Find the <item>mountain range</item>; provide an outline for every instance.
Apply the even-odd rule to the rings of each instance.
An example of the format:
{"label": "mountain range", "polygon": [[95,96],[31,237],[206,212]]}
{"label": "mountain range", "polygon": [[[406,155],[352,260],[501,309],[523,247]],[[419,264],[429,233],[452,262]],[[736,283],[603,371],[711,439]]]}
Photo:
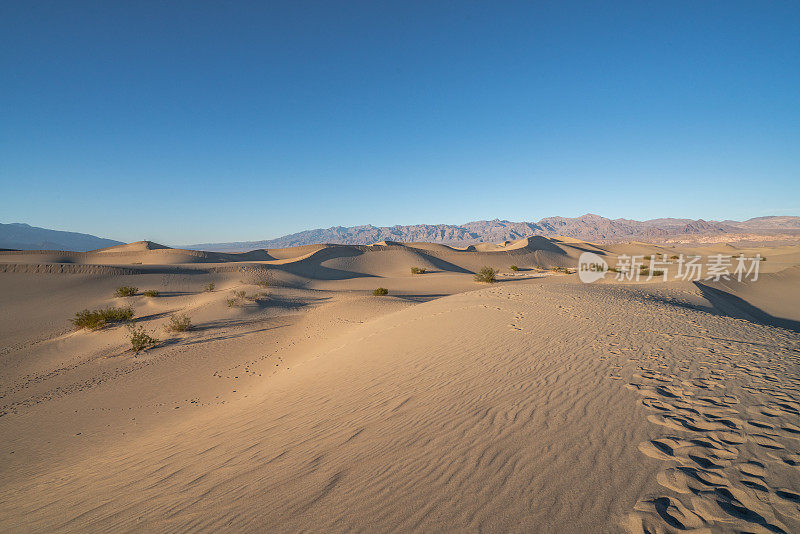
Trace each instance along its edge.
{"label": "mountain range", "polygon": [[0,223],[0,249],[31,250],[54,250],[87,251],[121,244],[120,241],[102,238],[92,235],[80,233],[54,230],[31,226],[23,223],[16,223],[4,224]]}
{"label": "mountain range", "polygon": [[666,218],[639,221],[627,219],[609,219],[595,214],[587,214],[576,218],[548,217],[536,222],[515,222],[503,220],[475,221],[460,225],[426,224],[380,227],[369,225],[308,230],[270,240],[221,243],[207,243],[184,246],[189,249],[228,252],[287,247],[319,243],[364,245],[384,241],[409,242],[430,242],[461,246],[482,242],[500,242],[514,240],[534,235],[543,236],[554,236],[558,235],[596,242],[613,242],[637,240],[661,241],[684,238],[690,240],[705,236],[730,236],[732,240],[755,233],[767,238],[779,232],[800,238],[800,217],[790,216],[777,216],[759,217],[743,221],[714,221]]}
{"label": "mountain range", "polygon": [[[609,219],[595,214],[587,214],[576,218],[548,217],[536,222],[515,222],[504,220],[475,221],[459,225],[435,224],[400,225],[384,227],[369,225],[308,230],[269,240],[193,244],[179,247],[194,250],[230,252],[287,247],[321,243],[362,245],[385,241],[408,242],[430,242],[461,246],[482,242],[499,242],[515,240],[530,236],[563,236],[595,242],[614,242],[640,240],[663,242],[673,240],[691,241],[703,238],[715,238],[734,241],[754,236],[763,239],[800,239],[800,216],[776,216],[758,217],[742,221],[726,220],[722,221],[664,218],[641,221],[626,219]],[[60,250],[85,251],[117,245],[122,242],[86,234],[45,229],[21,223],[0,224],[0,248],[24,250]]]}

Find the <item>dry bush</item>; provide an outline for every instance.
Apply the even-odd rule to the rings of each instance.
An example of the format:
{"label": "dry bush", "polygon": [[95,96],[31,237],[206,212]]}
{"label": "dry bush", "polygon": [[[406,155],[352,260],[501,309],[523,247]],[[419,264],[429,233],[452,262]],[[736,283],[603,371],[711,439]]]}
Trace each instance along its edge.
{"label": "dry bush", "polygon": [[108,307],[103,309],[93,310],[86,309],[75,314],[75,318],[71,320],[75,327],[79,329],[84,328],[94,330],[102,328],[108,324],[126,322],[131,321],[134,315],[133,309],[129,307],[119,308]]}
{"label": "dry bush", "polygon": [[138,353],[148,347],[158,344],[161,341],[145,332],[144,328],[140,326],[138,327],[131,325],[130,328],[129,340],[135,353]]}
{"label": "dry bush", "polygon": [[130,297],[135,295],[139,288],[132,286],[121,286],[116,289],[115,294],[116,297]]}
{"label": "dry bush", "polygon": [[490,283],[496,282],[497,271],[493,268],[484,266],[479,272],[475,274],[475,280],[479,282]]}
{"label": "dry bush", "polygon": [[189,330],[192,328],[192,324],[191,320],[189,316],[185,314],[176,314],[171,316],[169,322],[167,326],[167,330],[173,332],[184,332]]}

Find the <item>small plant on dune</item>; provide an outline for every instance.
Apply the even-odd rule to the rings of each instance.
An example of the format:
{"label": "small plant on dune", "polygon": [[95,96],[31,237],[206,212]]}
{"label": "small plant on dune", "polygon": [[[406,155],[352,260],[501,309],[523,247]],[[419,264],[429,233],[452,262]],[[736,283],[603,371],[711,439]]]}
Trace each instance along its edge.
{"label": "small plant on dune", "polygon": [[519,267],[515,265],[511,265],[509,270],[516,271],[514,272],[519,271]]}
{"label": "small plant on dune", "polygon": [[496,282],[497,271],[493,268],[485,266],[481,270],[476,273],[474,277],[476,281],[481,282],[488,283],[492,283]]}
{"label": "small plant on dune", "polygon": [[189,316],[185,314],[176,314],[171,316],[169,322],[167,326],[167,330],[173,332],[184,332],[192,328],[192,324],[191,320]]}
{"label": "small plant on dune", "polygon": [[669,259],[675,260],[679,259],[679,256],[677,255],[673,255],[669,257],[671,258]]}
{"label": "small plant on dune", "polygon": [[137,354],[148,347],[158,344],[160,340],[145,332],[144,327],[131,325],[129,329],[129,340],[134,351]]}
{"label": "small plant on dune", "polygon": [[426,273],[426,269],[425,268],[415,267],[411,267],[411,273],[414,274],[424,274]]}
{"label": "small plant on dune", "polygon": [[132,286],[121,286],[116,289],[115,294],[116,297],[130,297],[135,295],[139,288]]}
{"label": "small plant on dune", "polygon": [[376,296],[383,296],[388,294],[389,292],[387,288],[379,287],[373,291],[373,295]]}
{"label": "small plant on dune", "polygon": [[615,267],[611,267],[606,270],[609,272],[620,273],[622,272],[619,268]]}
{"label": "small plant on dune", "polygon": [[213,292],[215,288],[215,283],[213,282],[211,282],[204,287],[204,291],[209,292]]}
{"label": "small plant on dune", "polygon": [[143,295],[147,297],[158,297],[160,293],[158,290],[147,290],[143,292]]}
{"label": "small plant on dune", "polygon": [[243,290],[237,290],[233,292],[233,297],[226,300],[228,308],[229,307],[241,306],[246,298],[246,292]]}
{"label": "small plant on dune", "polygon": [[72,320],[73,325],[78,329],[84,328],[92,330],[96,330],[102,328],[108,324],[126,322],[132,320],[134,315],[133,309],[129,307],[121,308],[108,308],[93,310],[86,309],[80,312],[77,312]]}

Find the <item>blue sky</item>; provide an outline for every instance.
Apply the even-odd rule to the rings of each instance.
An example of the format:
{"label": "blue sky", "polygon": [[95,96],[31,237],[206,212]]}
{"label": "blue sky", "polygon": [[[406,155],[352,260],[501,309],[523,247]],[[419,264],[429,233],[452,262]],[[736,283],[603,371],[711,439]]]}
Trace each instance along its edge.
{"label": "blue sky", "polygon": [[37,2],[2,2],[0,12],[0,222],[20,222],[131,241],[145,238],[172,244],[270,238],[309,228],[366,224],[460,223],[481,219],[537,220],[551,215],[574,216],[589,212],[615,218],[681,217],[719,219],[800,213],[800,2],[327,2]]}

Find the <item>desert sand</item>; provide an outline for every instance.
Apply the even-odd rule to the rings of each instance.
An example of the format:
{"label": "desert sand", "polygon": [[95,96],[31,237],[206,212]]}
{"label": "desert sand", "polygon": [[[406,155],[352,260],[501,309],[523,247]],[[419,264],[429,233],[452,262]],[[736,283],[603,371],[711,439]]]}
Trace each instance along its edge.
{"label": "desert sand", "polygon": [[[317,245],[234,254],[177,250],[145,241],[86,253],[52,251],[0,253],[0,532],[289,532],[293,531],[780,532],[800,532],[800,246],[741,249],[724,244],[682,249],[644,243],[601,245],[564,238],[536,238],[458,248],[427,243],[381,243],[369,246]],[[766,257],[756,282],[659,280],[585,284],[556,267],[574,267],[585,250],[612,260],[622,254],[760,254]],[[139,354],[132,352],[125,325],[77,331],[69,321],[81,309],[129,305],[135,310],[135,321],[161,341]],[[174,334],[163,329],[174,313],[187,313],[195,327]],[[476,283],[472,274],[485,265],[500,270],[497,284]],[[137,286],[135,297],[114,297],[116,287]],[[248,296],[228,307],[232,291],[245,291]],[[388,288],[388,296],[372,296],[378,286]],[[157,298],[142,295],[146,289],[159,290]],[[412,276],[415,265],[428,272]]]}

